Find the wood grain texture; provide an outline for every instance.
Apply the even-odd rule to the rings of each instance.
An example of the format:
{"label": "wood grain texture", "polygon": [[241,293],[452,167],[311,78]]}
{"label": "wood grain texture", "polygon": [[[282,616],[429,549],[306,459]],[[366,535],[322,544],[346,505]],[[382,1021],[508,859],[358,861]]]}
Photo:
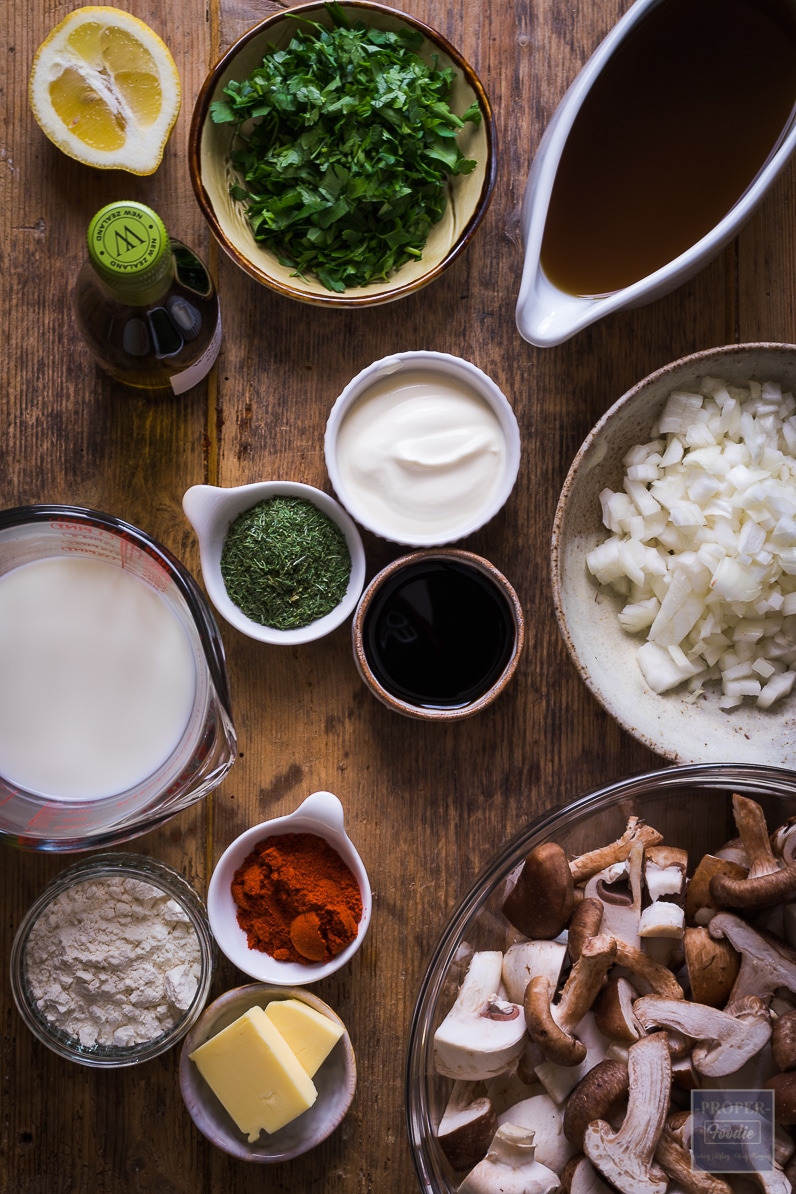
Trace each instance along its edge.
{"label": "wood grain texture", "polygon": [[[183,109],[161,168],[149,179],[89,170],[61,156],[41,135],[26,105],[27,78],[35,47],[68,6],[12,0],[0,7],[0,44],[8,64],[0,97],[0,219],[2,223],[0,505],[56,500],[96,506],[153,532],[199,575],[196,541],[180,510],[183,490],[204,478],[226,486],[279,476],[330,489],[321,446],[326,417],[337,394],[356,371],[386,353],[418,347],[466,356],[495,378],[515,407],[525,450],[516,491],[500,516],[466,543],[502,568],[519,592],[527,617],[527,647],[517,675],[503,698],[473,722],[433,727],[395,717],[363,691],[353,663],[347,625],[320,643],[289,649],[261,646],[223,626],[241,757],[225,782],[210,799],[128,846],[174,864],[205,892],[210,868],[233,836],[267,817],[289,812],[314,789],[335,791],[372,880],[375,910],[370,934],[349,968],[312,988],[349,1026],[357,1058],[358,1090],[351,1112],[333,1138],[302,1160],[262,1172],[215,1151],[194,1128],[178,1094],[176,1050],[136,1071],[97,1073],[59,1061],[30,1037],[14,1009],[4,961],[0,1029],[0,1189],[18,1194],[247,1194],[265,1186],[276,1194],[410,1194],[417,1187],[404,1123],[404,1064],[410,1017],[426,961],[453,904],[502,842],[538,814],[592,787],[661,763],[621,731],[585,689],[566,655],[554,621],[548,575],[549,538],[558,493],[576,450],[600,414],[636,380],[681,354],[739,339],[796,340],[794,176],[789,170],[738,240],[692,282],[650,307],[614,316],[558,348],[540,351],[520,340],[513,316],[522,263],[519,214],[527,169],[546,123],[579,67],[627,6],[626,0],[573,5],[567,0],[395,0],[458,45],[480,73],[496,112],[500,165],[493,206],[467,254],[430,288],[397,304],[370,311],[325,313],[278,297],[258,286],[213,247],[190,190],[185,148],[192,105],[210,62],[244,30],[281,5],[263,0],[130,1],[129,8],[156,28],[172,48],[184,85]],[[125,394],[97,373],[75,335],[68,301],[88,220],[101,204],[124,196],[152,203],[172,230],[204,254],[217,272],[226,334],[214,378],[182,399],[156,403]],[[4,960],[23,911],[67,859],[5,851],[0,868]],[[401,550],[365,535],[369,577]],[[215,995],[246,980],[222,959],[214,984]]]}

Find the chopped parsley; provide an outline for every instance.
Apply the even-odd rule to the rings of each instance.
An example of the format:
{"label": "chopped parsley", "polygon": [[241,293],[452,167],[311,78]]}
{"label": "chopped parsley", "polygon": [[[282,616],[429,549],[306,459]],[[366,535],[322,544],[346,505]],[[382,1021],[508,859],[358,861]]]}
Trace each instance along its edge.
{"label": "chopped parsley", "polygon": [[231,159],[239,179],[230,188],[233,198],[243,201],[254,236],[297,276],[315,275],[328,290],[338,292],[384,279],[409,260],[420,258],[430,230],[446,210],[448,176],[472,172],[476,162],[464,156],[455,138],[467,122],[478,123],[482,115],[476,102],[460,117],[448,106],[455,70],[428,65],[418,56],[423,34],[406,26],[394,32],[349,23],[338,3],[326,3],[333,28],[297,17],[302,23],[285,50],[270,47],[261,65],[245,81],[230,81],[224,91],[226,98],[210,105],[213,121],[233,123],[237,141]]}

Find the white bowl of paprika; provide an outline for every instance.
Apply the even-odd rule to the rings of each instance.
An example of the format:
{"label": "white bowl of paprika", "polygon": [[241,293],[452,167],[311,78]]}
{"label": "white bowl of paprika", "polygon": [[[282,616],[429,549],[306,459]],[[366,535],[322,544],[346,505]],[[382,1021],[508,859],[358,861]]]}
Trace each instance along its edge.
{"label": "white bowl of paprika", "polygon": [[333,497],[314,487],[293,481],[266,481],[228,488],[195,484],[183,496],[183,509],[198,537],[203,581],[215,609],[235,628],[257,641],[291,646],[321,638],[341,625],[354,610],[365,582],[365,552],[359,532],[351,517]]}
{"label": "white bowl of paprika", "polygon": [[345,829],[343,808],[337,796],[322,790],[311,795],[292,813],[254,826],[235,839],[222,854],[212,874],[207,897],[208,918],[216,942],[228,959],[242,972],[259,981],[282,986],[300,986],[319,981],[347,964],[362,944],[371,919],[372,895],[367,872]]}

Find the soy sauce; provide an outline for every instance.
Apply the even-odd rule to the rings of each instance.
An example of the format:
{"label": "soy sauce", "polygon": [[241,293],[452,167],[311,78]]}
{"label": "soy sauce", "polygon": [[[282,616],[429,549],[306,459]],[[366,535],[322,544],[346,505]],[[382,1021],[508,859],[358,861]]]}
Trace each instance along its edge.
{"label": "soy sauce", "polygon": [[665,265],[706,235],[735,205],[766,162],[790,120],[796,100],[796,10],[790,0],[665,0],[645,17],[609,59],[585,99],[568,136],[556,174],[541,251],[542,266],[549,279],[562,290],[577,295],[603,295],[626,287]]}
{"label": "soy sauce", "polygon": [[374,598],[363,622],[363,648],[377,681],[395,697],[418,707],[455,709],[467,705],[482,696],[497,681],[511,658],[516,633],[512,609],[501,591],[489,576],[464,562],[448,560],[429,560],[410,564],[387,579]]}

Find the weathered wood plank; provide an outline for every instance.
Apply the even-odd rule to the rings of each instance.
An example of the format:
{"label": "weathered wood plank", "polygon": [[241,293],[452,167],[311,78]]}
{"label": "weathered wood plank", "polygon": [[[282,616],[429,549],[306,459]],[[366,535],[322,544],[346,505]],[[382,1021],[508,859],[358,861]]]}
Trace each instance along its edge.
{"label": "weathered wood plank", "polygon": [[[512,686],[496,705],[471,723],[435,728],[396,718],[364,692],[355,670],[346,626],[318,644],[288,650],[258,645],[223,626],[240,746],[239,762],[217,794],[129,847],[171,861],[205,891],[209,868],[234,835],[263,819],[290,811],[316,788],[336,791],[374,886],[372,932],[349,968],[313,988],[348,1024],[357,1056],[360,1086],[351,1112],[338,1132],[313,1154],[264,1174],[213,1149],[195,1130],[178,1095],[176,1051],[138,1070],[103,1075],[59,1062],[31,1039],[17,1016],[3,975],[0,1188],[24,1194],[88,1191],[175,1194],[269,1190],[409,1194],[416,1186],[404,1122],[403,1062],[413,1003],[428,955],[453,904],[502,842],[535,815],[589,788],[660,762],[619,730],[586,690],[566,656],[552,613],[547,549],[557,496],[574,453],[600,414],[637,379],[678,355],[737,339],[795,339],[793,176],[789,172],[735,245],[680,291],[647,308],[615,316],[555,350],[534,350],[515,331],[514,310],[522,263],[518,215],[528,166],[546,123],[580,65],[627,5],[621,0],[574,6],[562,0],[494,2],[423,0],[399,5],[444,32],[473,61],[490,93],[498,121],[500,170],[493,206],[468,253],[440,281],[414,297],[375,311],[326,313],[281,299],[255,284],[211,246],[189,186],[185,147],[192,104],[210,60],[263,15],[283,7],[267,0],[211,0],[210,5],[141,0],[130,6],[166,37],[184,82],[184,108],[161,169],[150,180],[90,171],[64,159],[37,130],[24,98],[35,45],[66,8],[14,0],[0,10],[8,68],[1,100],[5,143],[0,146],[0,212],[4,264],[0,313],[3,351],[0,499],[5,506],[47,499],[107,508],[155,533],[198,574],[198,552],[179,505],[185,487],[206,477],[223,485],[282,476],[330,489],[321,446],[326,417],[337,394],[358,369],[392,350],[430,348],[468,357],[496,379],[516,409],[525,448],[519,483],[503,513],[467,543],[503,568],[520,593],[528,624],[527,650]],[[215,379],[182,400],[156,404],[122,394],[95,373],[73,332],[68,300],[88,219],[103,202],[127,195],[153,203],[176,233],[216,260],[226,333]],[[4,958],[21,915],[49,877],[69,860],[4,852],[2,865]],[[366,535],[369,576],[401,551]],[[222,959],[213,993],[246,980]]]}

